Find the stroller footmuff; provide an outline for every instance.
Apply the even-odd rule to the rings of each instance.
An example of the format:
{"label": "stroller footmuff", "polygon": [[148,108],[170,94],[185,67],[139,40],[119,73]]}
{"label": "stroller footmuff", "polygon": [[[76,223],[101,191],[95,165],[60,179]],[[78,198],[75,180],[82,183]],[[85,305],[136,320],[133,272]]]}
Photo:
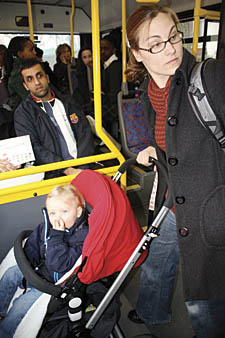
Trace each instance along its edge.
{"label": "stroller footmuff", "polygon": [[[122,270],[131,255],[143,236],[143,232],[135,217],[126,194],[113,180],[94,171],[88,170],[83,170],[72,182],[82,193],[87,203],[92,209],[88,218],[89,228],[88,234],[85,239],[82,251],[82,263],[79,263],[80,268],[74,268],[63,277],[66,282],[61,280],[55,285],[42,279],[31,269],[29,262],[24,263],[24,259],[20,254],[23,250],[21,244],[23,240],[16,241],[15,248],[15,253],[16,259],[26,279],[36,288],[49,294],[43,294],[47,298],[41,326],[37,332],[33,335],[31,330],[23,330],[22,325],[26,325],[26,317],[21,323],[21,325],[16,332],[21,332],[19,337],[28,338],[55,338],[84,337],[105,338],[109,336],[117,320],[117,305],[115,300],[112,300],[100,319],[96,325],[90,331],[85,329],[85,325],[108,290],[109,286],[117,273]],[[81,319],[71,322],[69,304],[71,299],[82,298],[82,307],[78,305],[78,309],[83,315]],[[31,309],[35,309],[35,303],[28,312],[27,317],[33,320],[37,314]],[[147,249],[140,257],[135,265],[136,266],[142,263],[147,254]],[[77,315],[75,310],[72,317]]]}

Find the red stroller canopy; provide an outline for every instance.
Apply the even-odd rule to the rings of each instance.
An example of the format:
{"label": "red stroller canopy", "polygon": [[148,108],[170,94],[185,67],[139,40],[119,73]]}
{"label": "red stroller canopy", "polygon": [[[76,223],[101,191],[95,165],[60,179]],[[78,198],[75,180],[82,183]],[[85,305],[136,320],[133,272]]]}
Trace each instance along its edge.
{"label": "red stroller canopy", "polygon": [[[85,240],[82,252],[82,258],[87,256],[88,258],[83,270],[78,276],[83,283],[88,284],[100,279],[108,276],[122,269],[143,236],[143,232],[134,214],[129,201],[124,191],[119,186],[119,185],[110,178],[92,170],[84,170],[70,183],[74,185],[81,191],[86,201],[93,208],[89,217],[89,232]],[[146,249],[137,262],[135,266],[140,265],[148,254]]]}

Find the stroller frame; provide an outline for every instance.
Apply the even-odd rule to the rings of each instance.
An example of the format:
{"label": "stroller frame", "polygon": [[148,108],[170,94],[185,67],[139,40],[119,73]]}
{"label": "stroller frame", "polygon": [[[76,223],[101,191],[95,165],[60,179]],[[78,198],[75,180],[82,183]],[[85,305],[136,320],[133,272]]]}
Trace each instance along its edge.
{"label": "stroller frame", "polygon": [[[138,260],[141,255],[148,247],[153,239],[158,236],[160,226],[167,214],[172,205],[172,197],[169,191],[169,194],[163,206],[157,215],[153,222],[143,236],[139,243],[122,269],[104,297],[85,326],[85,329],[89,330],[93,329],[97,322],[100,318],[120,287],[132,268]],[[14,248],[16,260],[22,271],[26,270],[26,276],[29,269],[28,273],[29,279],[25,276],[28,280],[33,277],[34,273],[30,265],[26,264],[23,260],[21,265],[21,258],[22,242],[24,238],[24,232],[27,236],[28,232],[24,231],[17,239]],[[124,162],[116,174],[113,178],[114,182],[118,182],[122,174],[128,169],[130,165],[136,163],[136,158],[132,158]],[[54,291],[53,293],[50,285],[51,283],[47,282],[49,287],[47,292],[57,297],[61,292],[62,290],[60,286],[54,285]],[[157,165],[163,172],[167,178],[167,172],[165,167],[155,159],[151,158],[150,157],[150,161]],[[117,323],[113,329],[116,334],[116,338],[125,338]],[[109,337],[113,338],[115,337],[112,332]],[[46,292],[46,290],[38,287],[41,291]],[[38,275],[37,282],[40,278]],[[36,287],[36,285],[32,284]]]}

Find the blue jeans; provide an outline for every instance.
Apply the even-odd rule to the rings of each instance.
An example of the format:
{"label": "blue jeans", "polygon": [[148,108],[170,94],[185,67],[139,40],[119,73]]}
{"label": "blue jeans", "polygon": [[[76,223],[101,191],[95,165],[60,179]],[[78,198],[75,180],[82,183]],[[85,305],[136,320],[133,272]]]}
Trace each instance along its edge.
{"label": "blue jeans", "polygon": [[193,329],[197,336],[197,338],[225,338],[225,301],[219,300],[201,300],[199,301],[190,301],[186,302],[186,306],[188,310],[189,316],[190,317]]}
{"label": "blue jeans", "polygon": [[[176,268],[179,260],[179,254],[175,215],[170,210],[160,227],[160,235],[151,242],[149,255],[141,267],[140,286],[139,294],[136,306],[136,310],[139,316],[149,325],[168,323],[171,319],[171,303],[173,291]],[[225,338],[225,301],[207,300],[186,301],[186,305],[193,329],[198,338]]]}
{"label": "blue jeans", "polygon": [[169,211],[160,227],[160,235],[156,238],[154,238],[150,245],[149,255],[145,261],[141,266],[140,289],[136,306],[136,310],[139,316],[149,325],[167,323],[171,321],[171,315],[170,311],[176,268],[178,261],[179,254],[176,227],[176,221],[173,212]]}
{"label": "blue jeans", "polygon": [[29,288],[26,293],[22,294],[14,300],[12,306],[8,312],[8,308],[13,297],[18,287],[24,289],[22,284],[23,276],[17,265],[12,267],[11,267],[5,272],[0,281],[0,316],[4,317],[4,319],[0,321],[0,338],[12,338],[18,326],[25,315],[34,302],[38,299],[42,292],[33,288]]}

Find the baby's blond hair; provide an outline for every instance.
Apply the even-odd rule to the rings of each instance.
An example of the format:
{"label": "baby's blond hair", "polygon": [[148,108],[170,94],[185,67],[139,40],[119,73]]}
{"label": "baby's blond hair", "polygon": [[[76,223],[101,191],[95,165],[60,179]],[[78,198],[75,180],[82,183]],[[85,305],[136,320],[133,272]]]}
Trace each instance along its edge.
{"label": "baby's blond hair", "polygon": [[77,207],[85,208],[85,202],[84,198],[82,194],[78,189],[78,188],[72,185],[66,185],[62,186],[55,186],[50,192],[47,197],[46,202],[51,198],[58,196],[69,196],[76,199],[78,203]]}

